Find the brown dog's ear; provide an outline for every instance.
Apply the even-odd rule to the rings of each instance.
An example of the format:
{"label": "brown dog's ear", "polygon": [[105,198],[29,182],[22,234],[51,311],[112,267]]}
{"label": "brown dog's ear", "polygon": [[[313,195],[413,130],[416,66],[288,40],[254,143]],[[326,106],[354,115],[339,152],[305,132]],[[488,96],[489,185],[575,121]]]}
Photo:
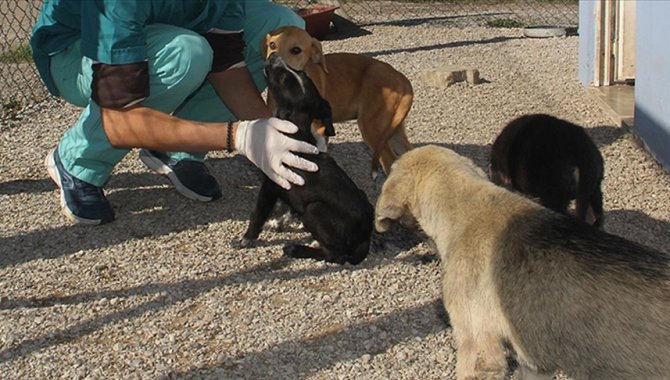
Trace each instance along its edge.
{"label": "brown dog's ear", "polygon": [[269,40],[270,36],[269,32],[262,40],[261,43],[261,47],[260,52],[261,50],[261,56],[262,60],[266,60],[267,58],[267,41]]}
{"label": "brown dog's ear", "polygon": [[316,38],[312,38],[312,45],[311,54],[310,58],[312,62],[321,66],[324,72],[328,73],[326,65],[325,57],[324,57],[321,43]]}

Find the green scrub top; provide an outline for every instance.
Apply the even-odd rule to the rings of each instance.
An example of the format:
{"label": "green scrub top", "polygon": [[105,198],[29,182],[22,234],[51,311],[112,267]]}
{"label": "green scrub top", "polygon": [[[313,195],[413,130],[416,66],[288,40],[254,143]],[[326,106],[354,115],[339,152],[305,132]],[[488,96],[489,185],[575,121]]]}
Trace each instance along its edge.
{"label": "green scrub top", "polygon": [[81,39],[82,54],[97,62],[108,64],[126,64],[140,62],[146,60],[146,26],[152,24],[167,24],[185,28],[203,34],[214,28],[226,31],[242,31],[245,12],[244,0],[44,0],[40,15],[33,29],[31,44],[35,64],[50,93],[57,96],[59,95],[50,73],[50,57],[67,48],[76,41]]}

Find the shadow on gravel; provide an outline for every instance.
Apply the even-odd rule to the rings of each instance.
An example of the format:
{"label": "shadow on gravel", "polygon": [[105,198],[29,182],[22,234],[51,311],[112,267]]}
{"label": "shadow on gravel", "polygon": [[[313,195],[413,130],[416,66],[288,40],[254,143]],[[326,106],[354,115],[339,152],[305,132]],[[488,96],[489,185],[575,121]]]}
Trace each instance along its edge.
{"label": "shadow on gravel", "polygon": [[[116,322],[133,319],[199,296],[217,288],[244,283],[250,283],[262,281],[287,281],[299,278],[315,277],[338,271],[346,267],[331,265],[314,269],[281,270],[294,259],[281,257],[229,275],[183,281],[176,283],[153,283],[125,289],[36,298],[16,298],[4,297],[0,299],[0,311],[21,308],[47,308],[56,306],[95,303],[103,299],[111,299],[133,297],[152,297],[152,299],[139,305],[92,318],[40,337],[24,340],[0,352],[0,364],[20,357],[24,357],[41,350],[74,341]],[[437,331],[443,328],[412,315],[426,308],[436,308],[435,301],[416,310],[407,311],[384,318],[374,324],[393,333],[392,325],[397,323],[398,317],[410,318],[417,332],[404,337],[393,334],[392,340],[398,341],[417,336],[424,336]],[[326,337],[311,339],[312,344],[320,346],[319,339],[339,341],[343,336]],[[343,327],[342,334],[346,335],[362,327]],[[369,266],[385,265],[381,259],[373,262],[364,262]],[[438,309],[437,316],[442,318]],[[278,353],[274,350],[271,355]]]}
{"label": "shadow on gravel", "polygon": [[42,193],[52,191],[55,185],[49,177],[44,179],[35,180],[31,179],[13,180],[5,182],[0,182],[0,195],[15,195],[25,193]]}
{"label": "shadow on gravel", "polygon": [[631,132],[628,128],[606,125],[590,128],[586,128],[586,132],[592,139],[596,145],[600,148],[607,146],[617,141],[622,138],[626,134]]}
{"label": "shadow on gravel", "polygon": [[[280,258],[225,276],[191,280],[174,283],[152,283],[127,289],[97,292],[90,292],[71,295],[40,298],[15,298],[3,297],[0,301],[0,310],[4,310],[20,308],[43,308],[64,305],[84,304],[104,299],[124,298],[134,296],[154,296],[154,298],[140,305],[96,317],[84,322],[76,323],[69,327],[38,338],[28,339],[0,352],[0,364],[19,356],[23,357],[46,348],[74,341],[106,326],[121,321],[137,318],[143,315],[196,297],[213,289],[230,285],[263,281],[292,280],[299,278],[313,277],[336,271],[341,267],[331,266],[314,269],[288,270],[281,271],[292,259]],[[262,276],[258,276],[258,272],[267,272]]]}
{"label": "shadow on gravel", "polygon": [[670,223],[665,221],[653,218],[637,210],[619,210],[605,211],[605,219],[604,230],[609,233],[623,237],[630,240],[656,249],[666,253],[670,255]]}
{"label": "shadow on gravel", "polygon": [[[240,155],[231,157],[208,159],[207,164],[222,186],[223,198],[214,202],[203,203],[186,199],[173,189],[166,178],[154,173],[114,173],[105,188],[109,199],[116,214],[116,221],[96,227],[67,224],[55,228],[34,230],[29,232],[0,238],[0,246],[4,247],[0,258],[0,267],[6,267],[38,259],[51,259],[69,255],[76,252],[100,249],[137,239],[156,237],[193,229],[197,227],[229,220],[247,221],[255,203],[260,183],[260,171]],[[384,176],[373,182],[370,177],[369,165],[360,163],[369,162],[371,156],[363,142],[334,144],[333,154],[340,164],[366,193],[373,205]],[[16,194],[22,192],[53,192],[54,212],[53,218],[66,219],[59,211],[56,186],[49,178],[33,181],[16,181],[0,183],[0,194],[7,193]]]}
{"label": "shadow on gravel", "polygon": [[[231,199],[223,199],[214,203],[206,204],[184,199],[171,188],[166,185],[162,187],[117,190],[109,193],[108,198],[113,205],[117,218],[114,222],[99,226],[84,226],[68,224],[56,228],[35,230],[30,232],[0,238],[0,245],[4,248],[0,260],[0,267],[6,267],[37,259],[53,259],[80,251],[95,250],[123,243],[130,240],[161,236],[231,219],[245,219],[251,206],[251,200],[255,193],[256,189],[236,189],[235,206],[225,205]],[[53,215],[54,218],[66,218],[58,212]],[[56,195],[52,202],[58,202]]]}
{"label": "shadow on gravel", "polygon": [[392,55],[400,53],[410,53],[419,51],[438,50],[473,45],[492,44],[504,42],[510,40],[522,39],[525,37],[494,37],[489,39],[466,41],[457,41],[438,44],[414,47],[408,48],[396,49],[382,50],[365,53],[362,53],[366,56],[375,57],[386,55]]}
{"label": "shadow on gravel", "polygon": [[[332,367],[338,363],[355,360],[365,355],[373,355],[385,352],[402,342],[437,334],[450,326],[441,300],[437,299],[422,305],[398,310],[373,319],[369,322],[350,325],[336,325],[323,326],[321,331],[317,331],[299,340],[283,342],[263,351],[249,353],[240,357],[229,357],[221,359],[217,365],[195,368],[183,373],[169,373],[175,378],[240,378],[240,373],[246,378],[266,378],[269,373],[259,373],[259,363],[265,363],[265,369],[271,362],[273,370],[272,376],[276,378],[302,378],[317,371]],[[369,342],[374,337],[376,341],[380,332],[387,333],[387,339],[371,347]],[[296,352],[305,353],[297,358]]]}
{"label": "shadow on gravel", "polygon": [[476,19],[482,19],[490,17],[499,17],[512,14],[508,12],[498,12],[496,13],[491,12],[487,13],[480,13],[474,14],[411,18],[395,20],[362,23],[356,24],[337,14],[334,14],[332,22],[333,26],[322,40],[340,40],[372,34],[373,33],[364,28],[368,26],[414,26],[424,24],[447,27],[454,26],[461,20]]}
{"label": "shadow on gravel", "polygon": [[488,12],[486,13],[480,13],[459,15],[424,17],[411,18],[405,19],[400,19],[385,21],[365,23],[362,23],[361,26],[383,25],[386,26],[414,26],[424,24],[428,24],[442,26],[448,26],[453,25],[453,21],[463,19],[468,19],[477,18],[482,19],[490,17],[498,17],[511,15],[514,13],[508,12]]}
{"label": "shadow on gravel", "polygon": [[434,145],[450,149],[459,154],[470,159],[479,167],[486,172],[488,171],[490,148],[491,150],[491,144],[484,145],[470,144],[461,144],[439,143],[418,143],[414,145],[417,147],[428,145]]}

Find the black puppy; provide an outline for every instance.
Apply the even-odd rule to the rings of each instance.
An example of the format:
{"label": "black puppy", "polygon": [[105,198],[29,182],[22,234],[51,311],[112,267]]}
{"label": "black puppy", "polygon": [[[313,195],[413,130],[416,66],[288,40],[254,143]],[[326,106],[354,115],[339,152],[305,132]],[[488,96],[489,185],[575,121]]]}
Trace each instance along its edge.
{"label": "black puppy", "polygon": [[[291,244],[283,247],[284,255],[297,258],[309,258],[343,264],[347,262],[355,265],[364,260],[368,253],[373,225],[374,210],[367,197],[338,165],[330,155],[322,152],[317,155],[300,154],[300,156],[317,164],[320,169],[316,172],[309,172],[293,169],[305,179],[304,186],[294,186],[287,191],[265,176],[260,189],[255,210],[251,214],[249,226],[242,240],[242,245],[250,245],[257,238],[278,200],[284,202],[300,219],[305,227],[319,243],[319,247]],[[328,135],[334,135],[330,107],[327,101],[321,97],[313,83],[304,72],[291,69],[277,54],[272,54],[267,60],[265,66],[268,87],[277,103],[276,117],[288,120],[297,125],[300,129],[291,137],[317,145],[311,130],[312,121],[318,118],[326,127]]]}
{"label": "black puppy", "polygon": [[544,206],[561,213],[566,213],[571,200],[576,199],[576,213],[579,218],[601,229],[604,220],[601,184],[604,173],[604,165],[601,153],[583,128],[567,121],[545,114],[529,114],[512,120],[501,132],[494,142],[490,154],[489,176],[494,183],[536,198]]}

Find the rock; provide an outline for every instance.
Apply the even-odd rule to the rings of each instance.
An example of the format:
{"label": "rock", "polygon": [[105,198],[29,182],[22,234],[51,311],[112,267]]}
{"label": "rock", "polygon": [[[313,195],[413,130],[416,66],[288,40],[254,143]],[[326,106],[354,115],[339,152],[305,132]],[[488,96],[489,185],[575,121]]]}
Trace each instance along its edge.
{"label": "rock", "polygon": [[450,86],[455,83],[462,82],[466,82],[473,85],[481,83],[478,70],[473,68],[469,68],[461,66],[446,66],[441,68],[425,70],[421,72],[421,77],[424,82],[431,86],[445,88]]}

